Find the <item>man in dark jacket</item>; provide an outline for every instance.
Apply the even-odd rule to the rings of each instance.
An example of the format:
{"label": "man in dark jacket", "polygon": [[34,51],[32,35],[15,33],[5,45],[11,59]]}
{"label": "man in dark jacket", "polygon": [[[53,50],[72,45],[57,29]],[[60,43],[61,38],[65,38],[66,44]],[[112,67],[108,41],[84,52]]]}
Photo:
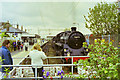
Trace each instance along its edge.
{"label": "man in dark jacket", "polygon": [[14,51],[16,51],[16,42],[13,42]]}
{"label": "man in dark jacket", "polygon": [[[1,55],[3,62],[2,60],[2,65],[13,65],[13,60],[11,56],[10,51],[9,52],[8,48],[10,45],[10,41],[9,40],[6,40],[2,43],[2,47],[0,49],[1,50],[3,51],[0,51],[1,53],[0,54],[3,54]],[[6,71],[6,68],[8,69],[9,68],[9,70],[12,70],[13,68],[14,67],[2,67],[2,70],[0,70],[2,73],[2,74],[7,75],[4,73],[6,73],[5,69]],[[2,75],[2,77],[3,77],[3,76]]]}
{"label": "man in dark jacket", "polygon": [[18,39],[17,44],[18,50],[20,50],[20,46],[21,44],[19,40]]}

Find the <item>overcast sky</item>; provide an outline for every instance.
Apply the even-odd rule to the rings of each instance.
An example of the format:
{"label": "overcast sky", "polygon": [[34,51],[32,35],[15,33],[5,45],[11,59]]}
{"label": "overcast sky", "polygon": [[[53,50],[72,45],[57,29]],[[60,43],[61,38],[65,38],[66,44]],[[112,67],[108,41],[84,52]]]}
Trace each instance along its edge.
{"label": "overcast sky", "polygon": [[40,0],[42,1],[34,0],[35,1],[31,0],[2,0],[0,4],[0,22],[5,22],[9,20],[11,24],[17,24],[17,22],[20,26],[22,25],[25,27],[23,28],[32,29],[31,32],[32,33],[38,33],[35,31],[39,28],[46,29],[53,28],[51,29],[66,28],[70,28],[73,24],[74,21],[79,29],[78,30],[84,33],[89,33],[91,32],[87,29],[85,27],[84,22],[85,24],[85,20],[83,16],[84,15],[88,16],[87,15],[89,11],[89,7],[90,8],[94,7],[97,3],[99,1],[109,1],[107,2],[116,1],[118,0],[84,0],[77,0],[74,2],[71,1],[73,0],[65,0],[61,1],[57,0]]}

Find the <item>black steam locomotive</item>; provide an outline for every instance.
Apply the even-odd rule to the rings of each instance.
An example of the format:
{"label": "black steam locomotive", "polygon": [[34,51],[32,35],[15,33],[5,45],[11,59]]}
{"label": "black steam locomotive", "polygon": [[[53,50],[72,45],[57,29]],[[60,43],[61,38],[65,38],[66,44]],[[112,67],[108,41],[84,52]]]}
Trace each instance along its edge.
{"label": "black steam locomotive", "polygon": [[[83,43],[84,41],[85,43],[85,38],[83,34],[81,32],[77,31],[76,32],[76,27],[72,27],[71,30],[72,31],[68,31],[62,32],[56,35],[54,38],[43,45],[42,46],[41,45],[42,49],[48,57],[61,56],[87,56],[88,52],[86,49],[87,48],[82,47]],[[60,58],[58,59],[59,58],[54,59],[56,58],[51,59],[53,58],[48,58],[48,63],[51,64],[70,64],[71,62],[71,58]],[[71,67],[64,67],[63,70],[68,72],[71,71]],[[73,57],[73,61],[77,61],[82,58],[79,58],[75,57],[74,59]],[[76,70],[78,69],[74,69],[74,71]]]}
{"label": "black steam locomotive", "polygon": [[[43,51],[45,52],[47,56],[51,55],[52,53],[52,56],[86,56],[88,53],[88,51],[86,51],[86,48],[82,47],[84,41],[85,43],[85,38],[83,34],[81,32],[77,31],[76,32],[76,27],[72,27],[71,30],[72,31],[68,31],[62,32],[58,34],[50,41],[42,46]],[[52,51],[54,52],[51,52]]]}
{"label": "black steam locomotive", "polygon": [[62,32],[56,35],[52,40],[55,45],[54,46],[54,47],[56,51],[56,55],[60,55],[61,54],[59,53],[63,53],[61,55],[63,56],[69,56],[67,55],[72,56],[86,56],[88,53],[88,51],[86,51],[86,48],[82,47],[84,41],[85,43],[85,38],[83,34],[81,32],[77,31],[76,32],[76,27],[72,27],[71,30],[72,31],[68,31]]}

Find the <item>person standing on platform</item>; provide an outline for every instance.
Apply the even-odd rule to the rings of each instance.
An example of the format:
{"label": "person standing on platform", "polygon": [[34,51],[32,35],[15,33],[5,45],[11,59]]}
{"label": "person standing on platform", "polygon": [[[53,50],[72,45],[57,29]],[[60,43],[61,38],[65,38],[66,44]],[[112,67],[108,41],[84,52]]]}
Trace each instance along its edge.
{"label": "person standing on platform", "polygon": [[21,44],[19,40],[18,39],[17,44],[18,50],[20,50],[20,46]]}
{"label": "person standing on platform", "polygon": [[16,42],[13,42],[14,51],[16,51]]}
{"label": "person standing on platform", "polygon": [[20,46],[22,51],[23,49],[23,42],[22,41]]}
{"label": "person standing on platform", "polygon": [[26,39],[24,45],[25,51],[28,51],[29,44],[27,40]]}
{"label": "person standing on platform", "polygon": [[[34,65],[43,65],[43,59],[46,59],[47,57],[43,51],[42,50],[39,44],[37,43],[35,43],[32,48],[29,54],[29,56],[31,59],[31,64],[33,65],[32,70],[33,68],[34,75],[35,77],[35,69]],[[42,73],[43,68],[44,67],[41,66],[37,67],[37,77],[43,77],[43,71]],[[42,80],[44,79],[39,79]]]}
{"label": "person standing on platform", "polygon": [[[10,51],[8,49],[10,46],[10,41],[8,40],[4,40],[3,44],[2,42],[2,47],[0,49],[1,50],[0,53],[2,60],[3,60],[1,64],[4,65],[13,65],[13,60],[11,56]],[[2,77],[7,76],[8,78],[8,74],[7,75],[5,70],[8,69],[7,73],[10,73],[8,72],[10,71],[14,68],[12,67],[2,67],[0,71],[2,72],[2,73],[1,77],[4,78]]]}

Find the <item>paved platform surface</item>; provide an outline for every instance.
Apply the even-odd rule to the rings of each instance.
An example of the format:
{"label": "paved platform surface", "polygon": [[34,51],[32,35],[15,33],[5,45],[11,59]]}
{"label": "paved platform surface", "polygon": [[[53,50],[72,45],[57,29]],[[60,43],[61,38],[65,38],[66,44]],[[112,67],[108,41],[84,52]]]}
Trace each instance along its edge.
{"label": "paved platform surface", "polygon": [[12,52],[11,51],[11,56],[15,56],[14,55],[19,53],[25,50],[17,50]]}
{"label": "paved platform surface", "polygon": [[32,47],[33,46],[29,46],[29,51],[22,50],[11,52],[11,53],[13,60],[13,65],[15,65],[19,64],[19,63],[24,57],[28,55]]}

